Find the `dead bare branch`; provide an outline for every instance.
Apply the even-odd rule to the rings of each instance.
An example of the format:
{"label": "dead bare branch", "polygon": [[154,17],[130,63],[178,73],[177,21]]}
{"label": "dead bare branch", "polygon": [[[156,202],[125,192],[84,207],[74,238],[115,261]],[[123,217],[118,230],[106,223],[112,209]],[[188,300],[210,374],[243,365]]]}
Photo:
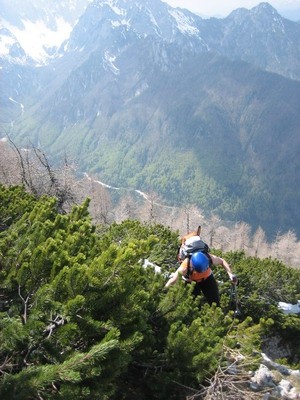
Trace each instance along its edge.
{"label": "dead bare branch", "polygon": [[200,390],[196,393],[186,397],[186,400],[239,400],[243,398],[250,400],[258,400],[262,399],[263,394],[267,393],[271,388],[263,388],[256,392],[252,390],[250,386],[251,378],[249,371],[253,365],[252,361],[247,361],[243,355],[238,351],[224,347],[223,353],[226,360],[228,365],[224,366],[220,365],[214,375],[206,380],[206,384],[201,386]]}
{"label": "dead bare branch", "polygon": [[52,322],[44,329],[43,334],[48,336],[46,337],[48,338],[52,335],[53,331],[59,327],[60,326],[64,325],[66,321],[66,319],[58,315],[53,321],[49,321]]}
{"label": "dead bare branch", "polygon": [[22,315],[22,320],[23,324],[26,324],[27,320],[28,303],[28,302],[30,298],[29,294],[26,298],[26,299],[22,296],[21,291],[21,287],[19,284],[18,289],[18,294],[22,301],[24,306],[24,311]]}

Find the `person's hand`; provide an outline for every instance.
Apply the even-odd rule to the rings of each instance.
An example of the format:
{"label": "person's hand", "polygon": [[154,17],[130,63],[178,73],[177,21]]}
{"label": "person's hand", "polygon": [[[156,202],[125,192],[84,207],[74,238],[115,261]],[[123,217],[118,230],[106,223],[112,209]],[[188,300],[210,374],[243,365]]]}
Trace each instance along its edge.
{"label": "person's hand", "polygon": [[232,283],[236,285],[238,284],[238,279],[236,275],[231,273],[230,275],[229,273],[229,275],[231,282]]}

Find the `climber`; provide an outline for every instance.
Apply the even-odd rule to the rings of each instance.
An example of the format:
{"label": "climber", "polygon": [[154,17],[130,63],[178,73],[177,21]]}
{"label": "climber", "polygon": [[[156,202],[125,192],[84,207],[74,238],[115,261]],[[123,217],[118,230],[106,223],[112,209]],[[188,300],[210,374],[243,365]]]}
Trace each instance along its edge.
{"label": "climber", "polygon": [[222,258],[207,252],[199,251],[195,251],[194,253],[184,259],[174,274],[169,279],[165,285],[166,289],[177,282],[181,275],[183,280],[189,283],[196,282],[193,292],[194,297],[198,295],[202,292],[209,304],[216,303],[217,306],[220,306],[220,298],[218,286],[211,267],[214,265],[222,265],[231,280],[232,284],[236,285],[238,281],[236,275],[234,275],[228,262]]}

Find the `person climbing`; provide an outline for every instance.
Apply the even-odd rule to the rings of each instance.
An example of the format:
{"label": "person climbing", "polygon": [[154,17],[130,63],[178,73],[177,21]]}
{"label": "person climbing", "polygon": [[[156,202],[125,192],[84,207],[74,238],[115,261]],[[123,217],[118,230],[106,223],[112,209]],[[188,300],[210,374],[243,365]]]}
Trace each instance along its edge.
{"label": "person climbing", "polygon": [[236,275],[234,275],[228,262],[224,259],[208,252],[208,246],[197,235],[193,236],[187,235],[188,238],[183,242],[178,252],[179,256],[178,257],[181,263],[178,269],[171,276],[165,285],[165,289],[176,283],[181,275],[184,281],[189,283],[196,282],[193,292],[193,296],[198,296],[201,291],[209,304],[216,303],[217,306],[220,306],[220,296],[218,286],[211,267],[214,265],[222,265],[229,277],[232,283],[236,285],[238,281]]}

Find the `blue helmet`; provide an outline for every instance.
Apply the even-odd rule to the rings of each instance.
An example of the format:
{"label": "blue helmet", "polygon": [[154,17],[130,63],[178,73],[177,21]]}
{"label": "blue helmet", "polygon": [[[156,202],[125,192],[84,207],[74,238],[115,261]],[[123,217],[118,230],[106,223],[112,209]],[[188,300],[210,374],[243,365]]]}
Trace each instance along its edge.
{"label": "blue helmet", "polygon": [[203,253],[200,251],[194,253],[193,254],[191,258],[192,266],[197,272],[202,272],[206,271],[209,266],[209,260],[207,256]]}

